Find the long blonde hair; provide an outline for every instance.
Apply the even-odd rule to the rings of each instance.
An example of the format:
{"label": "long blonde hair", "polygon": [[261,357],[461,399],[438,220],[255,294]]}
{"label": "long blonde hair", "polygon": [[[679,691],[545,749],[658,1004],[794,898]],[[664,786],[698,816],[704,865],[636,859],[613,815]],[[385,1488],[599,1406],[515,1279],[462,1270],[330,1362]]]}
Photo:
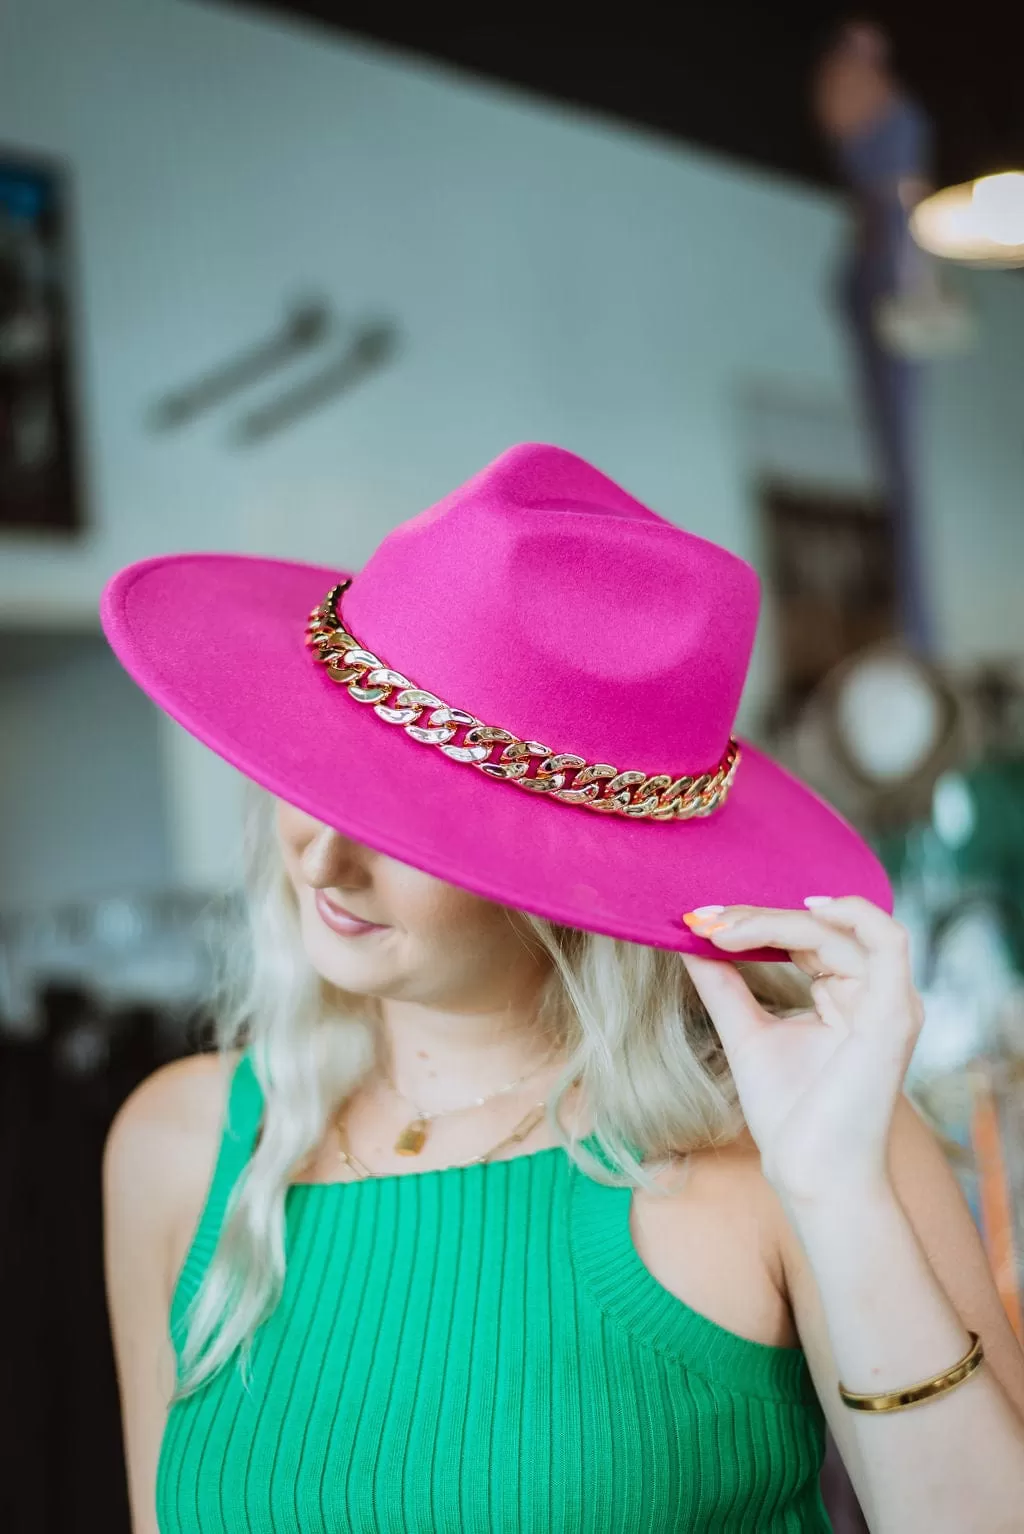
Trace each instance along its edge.
{"label": "long blonde hair", "polygon": [[[292,1177],[322,1141],[331,1117],[374,1068],[377,1057],[376,1004],[329,986],[311,967],[301,944],[294,893],[285,872],[273,826],[273,801],[261,794],[251,813],[247,834],[248,951],[234,956],[221,989],[214,1034],[225,1058],[247,1047],[265,1100],[260,1140],[233,1192],[215,1253],[186,1314],[175,1401],[193,1393],[239,1352],[244,1381],[255,1332],[280,1300],[285,1272],[285,1196]],[[565,1048],[567,1062],[547,1101],[548,1117],[558,1141],[589,1175],[612,1184],[654,1188],[650,1165],[734,1139],[743,1127],[742,1113],[719,1038],[678,954],[565,927],[514,910],[508,914],[526,942],[537,945],[551,962],[539,1023]],[[786,965],[742,965],[752,993],[771,1011],[781,1014],[808,1004],[806,988]],[[611,1172],[563,1130],[559,1109],[572,1082],[579,1080],[597,1142],[623,1170]],[[632,1149],[638,1147],[647,1165],[641,1166]]]}

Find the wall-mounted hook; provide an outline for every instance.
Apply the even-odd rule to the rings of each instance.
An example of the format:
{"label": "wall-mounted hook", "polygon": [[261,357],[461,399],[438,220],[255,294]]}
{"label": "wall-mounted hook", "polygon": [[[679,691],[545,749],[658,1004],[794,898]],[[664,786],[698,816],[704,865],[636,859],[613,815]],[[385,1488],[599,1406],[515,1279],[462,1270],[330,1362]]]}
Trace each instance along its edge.
{"label": "wall-mounted hook", "polygon": [[271,401],[250,411],[237,422],[231,433],[232,440],[241,445],[250,445],[269,436],[349,390],[393,357],[398,347],[398,328],[392,321],[368,321],[356,331],[354,338],[336,361]]}
{"label": "wall-mounted hook", "polygon": [[149,413],[150,426],[157,430],[166,430],[182,426],[234,394],[263,380],[276,370],[319,345],[326,339],[333,327],[333,317],[328,303],[320,299],[311,299],[294,305],[276,332],[183,387],[169,392],[157,401]]}

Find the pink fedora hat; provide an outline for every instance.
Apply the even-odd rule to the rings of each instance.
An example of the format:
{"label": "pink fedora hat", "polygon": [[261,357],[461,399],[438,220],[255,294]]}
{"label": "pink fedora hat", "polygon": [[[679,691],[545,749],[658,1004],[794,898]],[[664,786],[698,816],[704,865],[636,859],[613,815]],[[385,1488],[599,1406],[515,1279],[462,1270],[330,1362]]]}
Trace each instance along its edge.
{"label": "pink fedora hat", "polygon": [[124,667],[161,708],[246,776],[351,838],[483,896],[566,924],[650,945],[696,952],[714,951],[681,922],[683,912],[709,902],[799,906],[808,893],[859,894],[891,910],[889,882],[871,850],[836,812],[756,748],[731,736],[758,620],[758,580],[745,561],[657,516],[588,463],[558,448],[529,444],[513,448],[459,489],[389,534],[360,573],[240,555],[174,555],[133,564],[112,579],[101,602],[104,631]]}

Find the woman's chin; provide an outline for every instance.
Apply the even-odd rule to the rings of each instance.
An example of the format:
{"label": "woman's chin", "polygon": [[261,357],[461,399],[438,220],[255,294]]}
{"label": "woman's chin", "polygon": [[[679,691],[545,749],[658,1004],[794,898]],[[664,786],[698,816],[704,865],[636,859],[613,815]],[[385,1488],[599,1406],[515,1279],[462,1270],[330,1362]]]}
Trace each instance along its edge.
{"label": "woman's chin", "polygon": [[380,951],[380,940],[389,936],[386,931],[370,935],[375,949],[368,950],[366,936],[350,938],[329,930],[314,912],[310,917],[304,917],[302,925],[303,944],[309,962],[325,982],[339,989],[362,995],[386,994],[393,966]]}

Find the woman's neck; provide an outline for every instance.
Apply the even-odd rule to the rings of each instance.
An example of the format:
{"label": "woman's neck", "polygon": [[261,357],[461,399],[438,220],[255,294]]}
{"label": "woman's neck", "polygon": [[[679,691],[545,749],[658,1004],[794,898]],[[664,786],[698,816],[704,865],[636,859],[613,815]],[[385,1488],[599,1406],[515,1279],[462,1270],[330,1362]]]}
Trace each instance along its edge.
{"label": "woman's neck", "polygon": [[538,1024],[536,1006],[515,1009],[507,1006],[496,1012],[463,1012],[430,1008],[414,1003],[388,1000],[381,1003],[379,1067],[382,1079],[422,1110],[432,1112],[468,1104],[525,1077],[547,1086],[564,1062],[565,1050]]}

